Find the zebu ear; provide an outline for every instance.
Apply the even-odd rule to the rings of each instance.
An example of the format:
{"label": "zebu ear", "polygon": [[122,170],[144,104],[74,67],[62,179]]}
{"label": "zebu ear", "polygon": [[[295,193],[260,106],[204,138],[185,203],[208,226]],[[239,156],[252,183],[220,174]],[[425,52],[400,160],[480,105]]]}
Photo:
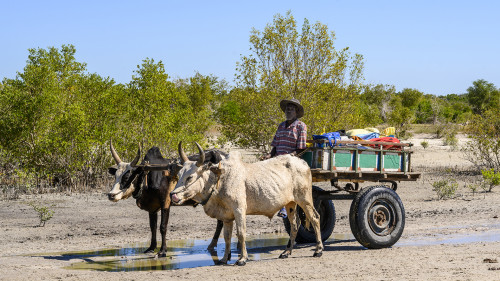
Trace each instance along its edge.
{"label": "zebu ear", "polygon": [[172,164],[171,164],[169,169],[170,175],[172,175],[176,176],[183,167],[184,166],[178,163],[174,163]]}
{"label": "zebu ear", "polygon": [[224,169],[220,167],[220,162],[218,165],[216,164],[209,163],[207,166],[208,169],[215,174],[219,176],[225,172],[225,170]]}
{"label": "zebu ear", "polygon": [[138,149],[136,156],[132,162],[130,164],[131,167],[135,167],[140,158],[141,154],[141,146],[139,142]]}
{"label": "zebu ear", "polygon": [[108,173],[114,176],[115,175],[118,168],[115,164],[114,166],[109,167],[108,169]]}

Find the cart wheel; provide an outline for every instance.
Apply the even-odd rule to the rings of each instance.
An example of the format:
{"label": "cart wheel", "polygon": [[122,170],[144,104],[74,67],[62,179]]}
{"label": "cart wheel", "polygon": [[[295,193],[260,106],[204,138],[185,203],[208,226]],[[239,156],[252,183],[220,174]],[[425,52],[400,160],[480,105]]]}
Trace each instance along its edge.
{"label": "cart wheel", "polygon": [[384,186],[372,186],[364,189],[356,196],[351,205],[349,216],[351,230],[357,241],[362,245],[368,248],[373,249],[387,248],[395,244],[399,239],[403,233],[405,222],[405,214],[403,205],[398,195],[391,189]]}
{"label": "cart wheel", "polygon": [[[328,239],[332,233],[335,225],[336,215],[334,205],[331,200],[318,200],[314,199],[314,191],[323,191],[322,189],[316,186],[313,186],[313,196],[315,208],[318,212],[320,216],[320,224],[321,238],[323,242]],[[316,243],[316,238],[315,233],[312,224],[309,228],[305,228],[306,217],[304,212],[300,206],[297,206],[297,213],[300,220],[300,224],[297,235],[296,239],[295,239],[297,243]],[[290,233],[290,224],[288,218],[283,218],[284,225],[286,230],[289,235]]]}

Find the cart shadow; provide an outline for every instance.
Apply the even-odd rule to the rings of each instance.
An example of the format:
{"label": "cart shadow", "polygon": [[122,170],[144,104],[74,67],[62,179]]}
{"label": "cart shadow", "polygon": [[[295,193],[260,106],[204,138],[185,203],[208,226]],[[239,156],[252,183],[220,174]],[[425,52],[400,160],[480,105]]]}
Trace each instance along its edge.
{"label": "cart shadow", "polygon": [[356,251],[365,250],[368,249],[361,245],[337,245],[340,244],[355,242],[358,242],[354,239],[349,239],[345,240],[338,240],[328,241],[328,240],[324,242],[324,251]]}
{"label": "cart shadow", "polygon": [[[361,245],[347,245],[349,246],[343,245],[338,245],[341,244],[354,242],[358,242],[354,239],[337,240],[330,240],[330,239],[324,242],[323,241],[324,251],[357,251],[364,250],[368,249]],[[316,243],[300,243],[302,244],[297,244],[296,243],[295,248],[299,249],[306,248],[314,247]]]}

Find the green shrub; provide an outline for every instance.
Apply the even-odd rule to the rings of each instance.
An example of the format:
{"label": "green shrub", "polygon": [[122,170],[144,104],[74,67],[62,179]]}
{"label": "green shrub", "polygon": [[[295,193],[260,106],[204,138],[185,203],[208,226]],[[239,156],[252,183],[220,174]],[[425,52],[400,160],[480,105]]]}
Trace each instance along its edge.
{"label": "green shrub", "polygon": [[457,135],[448,135],[444,137],[443,144],[446,145],[454,147],[457,147],[458,145],[458,140],[456,136]]}
{"label": "green shrub", "polygon": [[443,140],[443,145],[448,145],[453,147],[457,147],[458,143],[458,140],[456,136],[461,128],[457,124],[447,123],[443,123],[437,127],[436,134],[438,138],[442,138]]}
{"label": "green shrub", "polygon": [[43,227],[47,221],[51,219],[53,217],[54,213],[55,212],[49,208],[54,206],[46,206],[38,204],[34,202],[29,202],[28,205],[32,207],[39,215],[40,220],[39,225],[39,226]]}
{"label": "green shrub", "polygon": [[279,100],[293,98],[299,99],[306,112],[302,120],[306,124],[309,137],[325,128],[327,132],[363,126],[369,117],[359,115],[369,109],[360,106],[361,101],[362,73],[364,61],[360,54],[351,54],[349,48],[339,49],[335,48],[335,38],[327,26],[318,22],[311,26],[306,18],[301,29],[290,12],[283,16],[277,13],[272,21],[261,31],[254,29],[250,36],[250,54],[241,56],[241,60],[236,63],[235,88],[223,95],[219,96],[220,110],[217,110],[215,116],[220,124],[221,132],[230,142],[243,148],[251,148],[268,153],[271,149],[270,144],[278,126],[285,118],[279,106]]}
{"label": "green shrub", "polygon": [[471,139],[471,141],[467,142],[463,150],[465,154],[465,159],[468,159],[478,170],[489,169],[493,169],[496,171],[500,171],[500,116],[497,110],[492,110],[485,112],[483,116],[477,115],[474,116],[469,124],[466,128],[466,132]]}
{"label": "green shrub", "polygon": [[488,169],[490,170],[485,169],[483,170],[481,170],[481,171],[483,178],[485,188],[484,188],[487,192],[491,192],[494,186],[500,185],[500,172],[498,173],[495,172],[494,169]]}
{"label": "green shrub", "polygon": [[426,149],[429,145],[430,144],[426,141],[423,141],[420,143],[423,148]]}
{"label": "green shrub", "polygon": [[182,79],[171,79],[165,70],[164,64],[147,58],[137,68],[129,84],[116,84],[113,79],[86,73],[86,63],[76,61],[76,47],[64,44],[61,49],[55,47],[30,49],[27,63],[23,71],[18,72],[15,79],[6,78],[0,82],[0,167],[10,164],[24,174],[13,178],[15,186],[26,187],[27,192],[42,192],[45,186],[77,192],[80,187],[101,188],[100,181],[105,180],[109,164],[113,163],[109,150],[109,140],[113,139],[115,147],[124,160],[133,159],[139,142],[145,150],[152,146],[158,146],[167,158],[177,157],[177,145],[181,140],[187,143],[200,142],[204,147],[206,131],[214,124],[212,113],[217,106],[216,97],[227,89],[225,83],[219,83],[217,78],[196,73],[193,77]]}
{"label": "green shrub", "polygon": [[432,184],[434,190],[438,196],[439,200],[447,198],[450,198],[454,196],[456,191],[458,188],[458,183],[453,179],[442,179],[444,180],[437,181]]}
{"label": "green shrub", "polygon": [[478,189],[479,185],[474,183],[472,184],[466,185],[466,187],[470,189],[473,194],[473,196],[474,196]]}

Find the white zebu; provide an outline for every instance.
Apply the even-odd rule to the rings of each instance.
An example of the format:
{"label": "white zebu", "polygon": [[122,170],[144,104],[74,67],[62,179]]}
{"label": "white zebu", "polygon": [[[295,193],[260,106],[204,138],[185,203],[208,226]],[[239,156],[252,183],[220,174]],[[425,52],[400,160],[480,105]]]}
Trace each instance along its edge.
{"label": "white zebu", "polygon": [[[231,152],[228,159],[221,161],[219,165],[201,165],[194,161],[189,161],[182,149],[183,144],[179,143],[179,152],[183,166],[178,175],[179,180],[171,195],[173,204],[181,204],[185,201],[191,199],[203,205],[205,213],[209,216],[224,221],[225,254],[220,263],[227,263],[230,258],[230,246],[233,224],[235,220],[238,239],[241,246],[240,256],[236,264],[245,265],[248,258],[245,242],[246,224],[246,215],[262,215],[272,218],[281,207],[286,207],[291,227],[290,241],[280,258],[286,258],[292,251],[298,229],[296,217],[296,204],[301,207],[315,230],[317,244],[313,257],[321,257],[323,246],[320,235],[319,215],[314,208],[312,194],[312,178],[310,169],[306,162],[299,158],[288,155],[279,156],[268,160],[250,164],[242,162],[239,152]],[[203,149],[196,143],[200,152],[200,158],[204,154]]]}

